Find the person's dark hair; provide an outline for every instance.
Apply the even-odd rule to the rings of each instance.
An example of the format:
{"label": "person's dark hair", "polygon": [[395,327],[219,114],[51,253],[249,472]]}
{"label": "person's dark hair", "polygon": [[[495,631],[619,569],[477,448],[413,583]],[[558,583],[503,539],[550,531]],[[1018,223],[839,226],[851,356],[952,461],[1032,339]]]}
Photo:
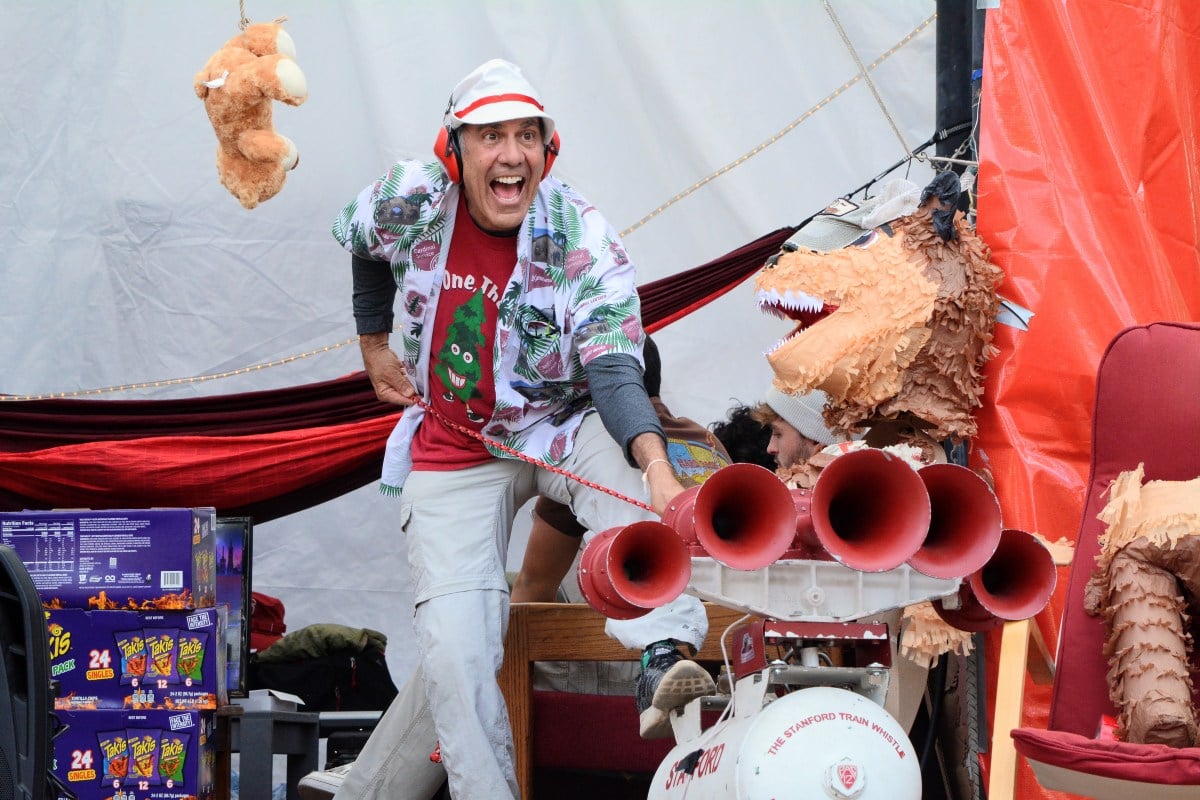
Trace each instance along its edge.
{"label": "person's dark hair", "polygon": [[711,424],[709,428],[725,448],[734,463],[753,463],[774,471],[776,467],[775,459],[767,451],[771,430],[754,419],[751,407],[739,403],[728,410],[726,419]]}
{"label": "person's dark hair", "polygon": [[647,335],[643,348],[643,354],[645,366],[643,381],[648,397],[658,397],[661,392],[661,359],[657,346],[651,337]]}

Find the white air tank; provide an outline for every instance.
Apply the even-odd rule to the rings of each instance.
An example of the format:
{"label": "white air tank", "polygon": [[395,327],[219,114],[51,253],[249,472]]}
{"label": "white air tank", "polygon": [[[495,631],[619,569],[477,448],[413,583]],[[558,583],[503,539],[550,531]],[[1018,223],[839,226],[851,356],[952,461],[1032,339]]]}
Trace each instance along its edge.
{"label": "white air tank", "polygon": [[771,701],[755,712],[731,717],[672,749],[657,771],[647,800],[825,800],[920,800],[922,788],[918,757],[900,724],[879,705],[852,691],[821,686],[794,691]]}

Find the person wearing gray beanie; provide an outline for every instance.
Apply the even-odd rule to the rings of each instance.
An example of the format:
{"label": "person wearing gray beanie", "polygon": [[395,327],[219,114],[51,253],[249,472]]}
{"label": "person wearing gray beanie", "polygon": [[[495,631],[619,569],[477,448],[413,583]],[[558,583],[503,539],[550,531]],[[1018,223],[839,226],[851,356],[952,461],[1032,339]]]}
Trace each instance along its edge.
{"label": "person wearing gray beanie", "polygon": [[801,395],[784,393],[772,386],[766,392],[763,402],[754,408],[753,417],[772,431],[767,452],[775,457],[778,468],[788,468],[807,460],[824,447],[846,439],[828,428],[823,415],[823,410],[829,399],[823,391],[817,390]]}

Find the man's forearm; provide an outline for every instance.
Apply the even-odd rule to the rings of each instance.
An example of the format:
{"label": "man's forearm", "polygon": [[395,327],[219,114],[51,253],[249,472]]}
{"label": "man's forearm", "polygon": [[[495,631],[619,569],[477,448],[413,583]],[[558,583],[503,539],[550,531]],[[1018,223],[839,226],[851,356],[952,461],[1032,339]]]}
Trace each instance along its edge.
{"label": "man's forearm", "polygon": [[389,348],[389,339],[390,335],[387,331],[377,333],[366,333],[358,335],[360,350],[365,360],[370,355]]}
{"label": "man's forearm", "polygon": [[644,432],[634,437],[630,442],[630,453],[642,470],[645,483],[650,495],[650,506],[655,513],[663,514],[672,498],[684,491],[667,456],[665,439],[658,432]]}
{"label": "man's forearm", "polygon": [[637,464],[644,472],[648,472],[651,464],[660,461],[665,462],[668,470],[672,470],[667,455],[665,441],[661,435],[656,432],[647,432],[636,435],[630,442],[630,452]]}

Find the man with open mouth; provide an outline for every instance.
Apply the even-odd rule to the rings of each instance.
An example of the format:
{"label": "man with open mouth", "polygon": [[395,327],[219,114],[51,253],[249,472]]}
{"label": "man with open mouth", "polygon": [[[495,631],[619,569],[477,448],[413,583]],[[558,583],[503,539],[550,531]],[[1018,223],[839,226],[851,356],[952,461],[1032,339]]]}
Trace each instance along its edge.
{"label": "man with open mouth", "polygon": [[[381,490],[395,498],[396,525],[405,537],[415,596],[414,625],[422,668],[409,685],[424,688],[434,725],[417,725],[420,709],[407,687],[379,724],[336,796],[341,799],[419,797],[415,766],[437,746],[457,800],[519,797],[508,714],[497,683],[510,598],[505,569],[513,515],[536,494],[566,504],[588,531],[598,532],[657,517],[682,489],[667,458],[666,438],[643,385],[643,332],[635,269],[614,227],[580,194],[549,174],[559,149],[559,132],[536,91],[516,65],[495,58],[472,71],[453,90],[435,141],[435,162],[399,161],[343,209],[333,225],[334,237],[352,254],[354,309],[364,364],[379,399],[406,407],[386,449]],[[701,602],[685,595],[635,620],[609,621],[609,633],[628,647],[657,654],[639,680],[656,705],[681,705],[716,688],[707,673],[676,650],[701,647],[708,621]]]}

